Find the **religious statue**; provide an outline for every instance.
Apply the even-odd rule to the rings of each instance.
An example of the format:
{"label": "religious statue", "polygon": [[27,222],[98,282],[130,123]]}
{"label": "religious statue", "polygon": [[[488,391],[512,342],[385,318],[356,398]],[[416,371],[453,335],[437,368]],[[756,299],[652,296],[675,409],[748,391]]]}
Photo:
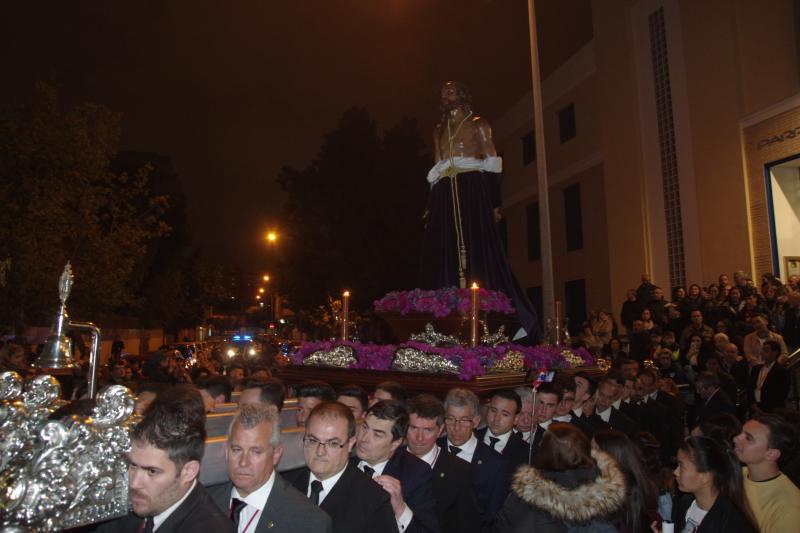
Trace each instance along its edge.
{"label": "religious statue", "polygon": [[465,287],[475,281],[481,287],[501,291],[511,297],[517,310],[519,320],[530,342],[537,342],[541,336],[537,318],[531,304],[520,288],[509,265],[497,223],[502,219],[500,185],[502,159],[498,157],[492,139],[491,126],[487,121],[474,113],[471,107],[471,96],[465,86],[454,81],[444,83],[441,93],[441,119],[434,131],[435,164],[427,176],[431,188],[425,215],[422,270],[423,288],[432,289],[454,286]]}

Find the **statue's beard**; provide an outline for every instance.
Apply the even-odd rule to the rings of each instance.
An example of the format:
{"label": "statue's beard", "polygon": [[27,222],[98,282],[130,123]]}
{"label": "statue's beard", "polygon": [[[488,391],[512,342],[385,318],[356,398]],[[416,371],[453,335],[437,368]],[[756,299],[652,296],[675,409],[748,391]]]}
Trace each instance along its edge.
{"label": "statue's beard", "polygon": [[457,100],[443,100],[441,104],[441,109],[446,112],[447,112],[463,108],[463,106],[461,102]]}

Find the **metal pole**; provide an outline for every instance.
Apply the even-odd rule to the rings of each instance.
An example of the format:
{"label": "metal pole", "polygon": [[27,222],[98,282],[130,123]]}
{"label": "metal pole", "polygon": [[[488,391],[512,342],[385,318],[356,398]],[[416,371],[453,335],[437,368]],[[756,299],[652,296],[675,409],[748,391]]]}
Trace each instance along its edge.
{"label": "metal pole", "polygon": [[535,0],[528,0],[529,32],[531,56],[532,90],[534,118],[534,129],[536,144],[536,152],[541,249],[542,293],[544,320],[553,319],[554,315],[554,292],[553,269],[550,224],[549,193],[542,105],[541,83],[540,78],[535,10]]}

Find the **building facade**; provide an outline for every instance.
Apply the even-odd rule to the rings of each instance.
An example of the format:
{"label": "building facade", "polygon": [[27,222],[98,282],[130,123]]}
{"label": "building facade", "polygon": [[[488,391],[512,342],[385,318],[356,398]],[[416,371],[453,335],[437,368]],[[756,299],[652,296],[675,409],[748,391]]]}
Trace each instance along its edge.
{"label": "building facade", "polygon": [[[599,0],[578,3],[591,11],[593,33],[576,42],[574,54],[542,81],[555,298],[564,302],[573,326],[586,318],[588,309],[607,308],[617,315],[627,289],[636,287],[643,272],[667,292],[675,286],[716,282],[718,275],[744,269],[756,276],[772,271],[784,278],[800,271],[800,83],[797,40],[798,2],[792,0],[748,1],[641,0],[608,2]],[[495,121],[494,138],[504,161],[503,197],[509,257],[517,277],[536,305],[541,306],[541,268],[538,232],[537,173],[531,95],[527,95]]]}

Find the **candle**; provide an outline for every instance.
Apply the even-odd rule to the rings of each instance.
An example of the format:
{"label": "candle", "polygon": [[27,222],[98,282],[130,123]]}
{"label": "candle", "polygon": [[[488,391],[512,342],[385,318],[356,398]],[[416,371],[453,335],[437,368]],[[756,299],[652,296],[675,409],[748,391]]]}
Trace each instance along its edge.
{"label": "candle", "polygon": [[478,344],[478,325],[479,303],[479,288],[477,283],[473,283],[471,287],[471,345],[474,349]]}
{"label": "candle", "polygon": [[555,345],[560,347],[561,343],[562,332],[561,309],[561,301],[555,301],[555,314],[554,318],[555,324]]}
{"label": "candle", "polygon": [[348,336],[348,322],[350,291],[345,291],[342,296],[342,334],[341,336],[342,340],[347,340]]}

